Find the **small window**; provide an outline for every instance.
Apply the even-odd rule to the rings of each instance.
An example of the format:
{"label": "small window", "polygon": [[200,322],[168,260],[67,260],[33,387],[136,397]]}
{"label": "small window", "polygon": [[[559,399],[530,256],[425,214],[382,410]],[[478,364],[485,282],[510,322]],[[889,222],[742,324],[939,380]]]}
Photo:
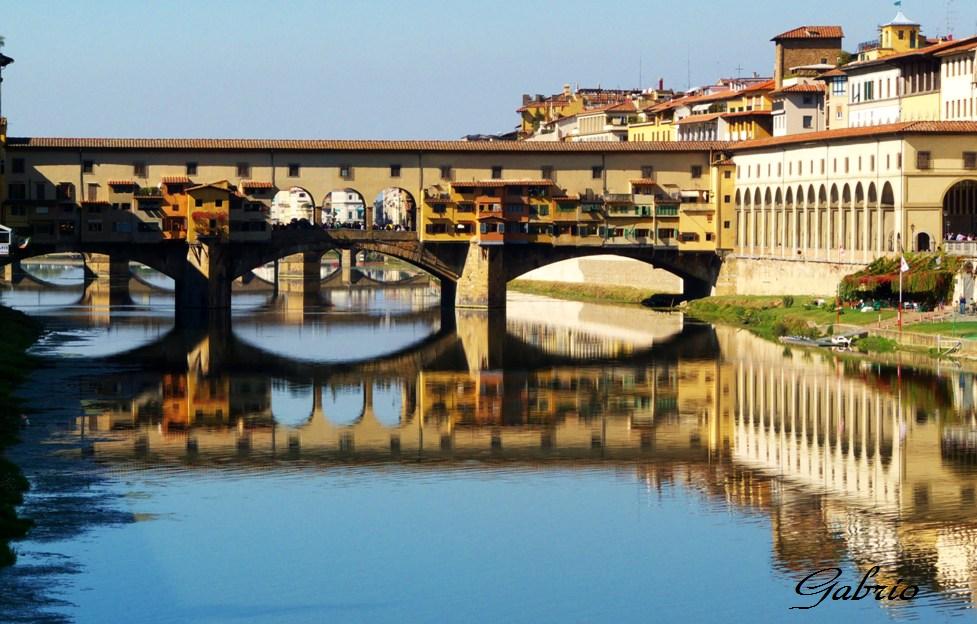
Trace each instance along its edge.
{"label": "small window", "polygon": [[803,118],[803,129],[813,129],[813,116],[805,115]]}
{"label": "small window", "polygon": [[223,200],[219,199],[217,200],[215,200],[215,206],[218,207],[218,208],[223,206]]}
{"label": "small window", "polygon": [[646,179],[651,179],[654,174],[654,170],[653,166],[647,165],[641,167],[641,178]]}
{"label": "small window", "polygon": [[196,176],[198,173],[198,162],[186,162],[186,176]]}
{"label": "small window", "polygon": [[592,179],[602,179],[604,170],[603,166],[592,166]]}
{"label": "small window", "polygon": [[731,196],[729,195],[724,195],[724,203],[730,203],[731,200]]}
{"label": "small window", "polygon": [[82,160],[81,163],[81,169],[82,173],[90,173],[95,170],[95,160]]}
{"label": "small window", "polygon": [[731,225],[731,221],[727,220],[723,222],[723,228],[726,229],[730,229]]}
{"label": "small window", "polygon": [[397,178],[401,176],[401,164],[391,164],[390,167],[390,177]]}
{"label": "small window", "polygon": [[250,167],[249,163],[243,162],[237,164],[237,177],[242,178],[246,178],[250,177]]}
{"label": "small window", "polygon": [[724,178],[726,179],[730,179],[731,177],[731,172],[732,171],[728,170],[724,172]]}
{"label": "small window", "polygon": [[141,162],[133,162],[133,176],[140,178],[147,178],[147,166],[145,162],[139,161]]}
{"label": "small window", "polygon": [[353,178],[353,170],[351,165],[339,165],[339,176],[344,179],[348,180]]}
{"label": "small window", "polygon": [[870,155],[869,160],[869,168],[870,172],[874,172],[875,170],[876,163],[875,162],[875,157],[874,155]]}
{"label": "small window", "polygon": [[896,154],[896,168],[901,170],[902,166],[902,154],[901,152]]}
{"label": "small window", "polygon": [[692,165],[691,168],[691,177],[694,179],[701,178],[702,174],[702,166],[698,165]]}
{"label": "small window", "polygon": [[553,166],[547,165],[542,166],[540,171],[541,179],[546,180],[553,180]]}
{"label": "small window", "polygon": [[43,182],[36,182],[35,185],[35,199],[42,200],[46,200],[46,184]]}
{"label": "small window", "polygon": [[503,174],[503,167],[498,165],[491,168],[491,179],[501,179]]}
{"label": "small window", "polygon": [[963,152],[963,158],[964,168],[970,170],[977,169],[977,152]]}
{"label": "small window", "polygon": [[917,169],[922,170],[927,170],[931,168],[931,153],[928,151],[918,151],[917,154]]}
{"label": "small window", "polygon": [[452,178],[452,167],[449,165],[442,165],[440,168],[440,176],[442,180],[446,180],[450,181]]}
{"label": "small window", "polygon": [[13,158],[11,165],[11,172],[15,174],[21,174],[25,172],[25,162],[23,158]]}
{"label": "small window", "polygon": [[300,165],[296,163],[289,163],[288,166],[288,177],[300,177]]}

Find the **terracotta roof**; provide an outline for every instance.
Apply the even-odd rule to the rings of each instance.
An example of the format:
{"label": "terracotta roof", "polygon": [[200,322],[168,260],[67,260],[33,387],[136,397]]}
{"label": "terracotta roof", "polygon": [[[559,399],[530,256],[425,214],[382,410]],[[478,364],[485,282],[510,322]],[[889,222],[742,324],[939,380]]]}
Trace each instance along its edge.
{"label": "terracotta roof", "polygon": [[112,205],[106,200],[82,200],[80,205]]}
{"label": "terracotta roof", "polygon": [[801,26],[780,34],[772,38],[771,41],[776,41],[788,39],[832,39],[845,37],[841,26]]}
{"label": "terracotta roof", "polygon": [[593,108],[588,108],[581,111],[575,115],[579,117],[602,112],[637,112],[637,109],[631,101],[624,102],[613,103]]}
{"label": "terracotta roof", "polygon": [[725,119],[758,116],[768,116],[772,114],[772,110],[754,110],[750,111],[742,111],[730,113],[724,113],[720,115]]}
{"label": "terracotta roof", "polygon": [[269,189],[273,188],[273,183],[265,181],[248,180],[241,183],[242,188],[254,188]]}
{"label": "terracotta roof", "polygon": [[743,89],[738,93],[749,93],[758,91],[771,90],[775,89],[775,81],[772,79],[767,81],[756,84]]}
{"label": "terracotta roof", "polygon": [[825,89],[825,84],[807,84],[798,84],[787,86],[772,92],[773,95],[796,93],[823,93]]}
{"label": "terracotta roof", "polygon": [[631,185],[645,185],[643,186],[652,185],[656,185],[656,180],[649,178],[640,178],[636,179],[631,179],[630,182]]}
{"label": "terracotta roof", "polygon": [[675,122],[678,125],[694,123],[707,122],[712,121],[724,115],[723,113],[707,113],[709,114],[691,115],[683,118]]}
{"label": "terracotta roof", "polygon": [[192,180],[186,176],[163,176],[160,181],[164,184],[192,184]]}
{"label": "terracotta roof", "polygon": [[556,186],[552,180],[517,180],[493,179],[491,180],[467,181],[455,181],[451,183],[453,187],[461,187],[476,186],[486,188],[494,188],[508,186]]}
{"label": "terracotta roof", "polygon": [[819,75],[816,79],[821,79],[830,77],[843,76],[847,75],[843,69],[839,68],[834,69],[830,70]]}
{"label": "terracotta roof", "polygon": [[30,148],[56,149],[153,150],[218,150],[355,151],[388,152],[401,151],[510,153],[515,152],[533,153],[570,152],[596,153],[607,152],[678,152],[723,149],[723,142],[631,142],[609,141],[576,142],[476,141],[440,141],[416,140],[412,141],[366,140],[191,139],[144,139],[11,137],[6,145],[11,151]]}
{"label": "terracotta roof", "polygon": [[109,180],[108,183],[109,186],[137,186],[133,180]]}
{"label": "terracotta roof", "polygon": [[795,144],[825,142],[855,138],[903,134],[977,134],[977,122],[959,121],[917,121],[831,130],[746,141],[731,144],[730,150],[741,151]]}

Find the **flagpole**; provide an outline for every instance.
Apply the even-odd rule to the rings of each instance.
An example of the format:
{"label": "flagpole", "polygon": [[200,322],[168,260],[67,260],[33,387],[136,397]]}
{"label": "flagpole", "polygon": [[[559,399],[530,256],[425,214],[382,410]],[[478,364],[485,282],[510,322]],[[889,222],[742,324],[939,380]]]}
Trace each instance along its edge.
{"label": "flagpole", "polygon": [[902,265],[900,265],[899,278],[899,308],[898,323],[900,334],[903,326],[903,275]]}

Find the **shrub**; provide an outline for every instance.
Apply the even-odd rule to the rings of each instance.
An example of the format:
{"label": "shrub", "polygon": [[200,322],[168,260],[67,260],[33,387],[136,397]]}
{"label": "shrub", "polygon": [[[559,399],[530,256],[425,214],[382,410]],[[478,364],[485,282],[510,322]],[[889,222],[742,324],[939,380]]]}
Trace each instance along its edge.
{"label": "shrub", "polygon": [[781,298],[783,304],[785,308],[791,308],[794,303],[794,297],[790,295],[786,295]]}

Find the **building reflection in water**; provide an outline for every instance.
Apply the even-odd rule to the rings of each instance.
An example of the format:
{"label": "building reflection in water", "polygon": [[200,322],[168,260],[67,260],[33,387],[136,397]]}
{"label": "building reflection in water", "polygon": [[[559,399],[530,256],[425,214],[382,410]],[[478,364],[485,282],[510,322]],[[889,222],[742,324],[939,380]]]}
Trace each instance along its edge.
{"label": "building reflection in water", "polygon": [[290,360],[225,334],[170,335],[163,341],[117,358],[141,363],[142,372],[101,379],[89,389],[76,433],[89,439],[88,451],[107,464],[211,466],[226,464],[259,470],[290,462],[311,466],[393,462],[420,467],[451,465],[474,471],[503,461],[512,466],[609,467],[636,472],[651,490],[673,483],[702,493],[709,501],[770,518],[775,565],[793,578],[850,560],[864,571],[877,564],[887,569],[878,581],[894,583],[897,577],[971,601],[977,580],[977,440],[973,376],[969,373],[913,370],[843,359],[829,352],[790,351],[739,331],[687,323],[678,315],[619,322],[593,307],[574,304],[566,309],[539,313],[560,323],[534,319],[530,308],[516,306],[508,319],[458,313],[455,324],[409,348],[369,361],[321,364]]}

